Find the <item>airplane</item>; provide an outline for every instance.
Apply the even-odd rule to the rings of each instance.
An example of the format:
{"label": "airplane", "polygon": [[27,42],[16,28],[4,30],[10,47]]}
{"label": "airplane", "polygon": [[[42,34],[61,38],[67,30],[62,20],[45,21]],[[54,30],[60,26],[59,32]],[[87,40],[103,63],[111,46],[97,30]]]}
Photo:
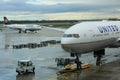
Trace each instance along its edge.
{"label": "airplane", "polygon": [[105,48],[115,48],[120,47],[120,21],[109,21],[105,20],[107,21],[96,21],[84,22],[78,23],[67,29],[64,33],[62,38],[61,39],[61,47],[66,51],[70,52],[71,57],[77,56],[76,57],[77,70],[78,69],[80,69],[81,63],[80,65],[81,61],[79,59],[80,55],[83,54],[90,52],[93,52],[94,53],[94,57],[97,57],[96,64],[98,66],[100,66],[102,56],[105,55]]}
{"label": "airplane", "polygon": [[18,30],[20,34],[22,32],[27,33],[27,31],[31,31],[32,32],[37,31],[42,29],[43,28],[38,25],[34,24],[35,25],[31,24],[11,24],[9,20],[8,21],[7,17],[3,17],[4,19],[4,25],[2,26],[7,27],[11,29]]}

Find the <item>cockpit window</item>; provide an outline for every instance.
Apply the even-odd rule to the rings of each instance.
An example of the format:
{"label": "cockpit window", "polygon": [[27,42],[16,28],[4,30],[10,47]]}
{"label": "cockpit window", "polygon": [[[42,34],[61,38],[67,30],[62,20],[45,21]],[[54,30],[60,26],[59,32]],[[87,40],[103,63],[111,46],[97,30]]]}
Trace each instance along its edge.
{"label": "cockpit window", "polygon": [[75,38],[79,38],[79,35],[77,34],[73,34]]}
{"label": "cockpit window", "polygon": [[73,37],[74,38],[79,38],[79,34],[64,34],[63,37],[69,38]]}

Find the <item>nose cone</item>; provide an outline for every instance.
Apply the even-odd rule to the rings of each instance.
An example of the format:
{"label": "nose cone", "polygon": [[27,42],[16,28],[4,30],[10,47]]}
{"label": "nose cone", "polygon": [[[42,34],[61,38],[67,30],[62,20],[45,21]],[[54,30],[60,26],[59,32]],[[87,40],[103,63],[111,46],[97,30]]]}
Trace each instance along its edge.
{"label": "nose cone", "polygon": [[63,37],[61,39],[61,44],[68,44],[68,39]]}
{"label": "nose cone", "polygon": [[79,45],[78,42],[77,44],[75,39],[67,38],[62,38],[61,41],[61,46],[65,51],[70,52],[77,52],[75,53],[79,52],[78,53],[82,51],[82,45]]}
{"label": "nose cone", "polygon": [[70,52],[71,51],[69,46],[66,44],[61,44],[61,46],[65,51]]}
{"label": "nose cone", "polygon": [[71,52],[72,48],[72,44],[71,46],[70,42],[71,44],[70,39],[62,38],[61,41],[61,47],[66,51]]}
{"label": "nose cone", "polygon": [[61,41],[61,47],[66,51],[67,46],[68,48],[67,44],[67,40],[64,38],[62,38]]}

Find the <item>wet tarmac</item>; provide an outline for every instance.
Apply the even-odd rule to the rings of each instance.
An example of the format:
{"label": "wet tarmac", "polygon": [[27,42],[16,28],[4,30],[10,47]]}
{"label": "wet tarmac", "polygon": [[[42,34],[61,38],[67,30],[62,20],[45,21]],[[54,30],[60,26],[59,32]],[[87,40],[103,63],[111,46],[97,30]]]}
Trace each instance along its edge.
{"label": "wet tarmac", "polygon": [[[63,32],[54,30],[47,28],[43,28],[43,29],[39,31],[36,33],[29,32],[25,34],[26,33],[23,33],[19,34],[18,31],[13,30],[9,29],[4,29],[1,31],[0,32],[0,80],[120,80],[120,60],[119,62],[120,56],[120,48],[109,49],[108,47],[106,50],[106,54],[103,58],[104,63],[102,67],[96,67],[95,64],[95,60],[97,60],[93,57],[92,53],[87,54],[83,54],[80,59],[83,63],[88,63],[92,64],[92,66],[91,68],[80,71],[73,72],[69,72],[62,74],[55,74],[59,71],[58,70],[56,66],[55,58],[60,58],[64,57],[65,58],[70,56],[68,52],[66,52],[61,48],[60,44],[48,44],[47,46],[32,48],[27,48],[15,49],[14,50],[13,45],[26,44],[31,43],[35,43],[39,44],[44,41],[48,41],[53,40],[59,41],[60,40],[62,35],[63,35]],[[28,73],[20,75],[16,74],[17,60],[28,59],[32,60],[35,65],[35,73]],[[6,45],[10,45],[8,46],[6,48]]]}

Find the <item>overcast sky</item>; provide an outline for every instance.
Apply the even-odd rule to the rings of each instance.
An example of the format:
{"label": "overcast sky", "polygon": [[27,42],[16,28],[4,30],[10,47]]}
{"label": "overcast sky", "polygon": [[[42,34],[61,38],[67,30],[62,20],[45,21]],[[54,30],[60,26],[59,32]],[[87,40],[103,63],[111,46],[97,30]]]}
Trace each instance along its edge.
{"label": "overcast sky", "polygon": [[120,0],[0,0],[0,20],[3,20],[3,16],[5,16],[9,18],[11,20],[64,20],[68,19],[66,20],[86,19],[93,19],[110,18],[120,18]]}

